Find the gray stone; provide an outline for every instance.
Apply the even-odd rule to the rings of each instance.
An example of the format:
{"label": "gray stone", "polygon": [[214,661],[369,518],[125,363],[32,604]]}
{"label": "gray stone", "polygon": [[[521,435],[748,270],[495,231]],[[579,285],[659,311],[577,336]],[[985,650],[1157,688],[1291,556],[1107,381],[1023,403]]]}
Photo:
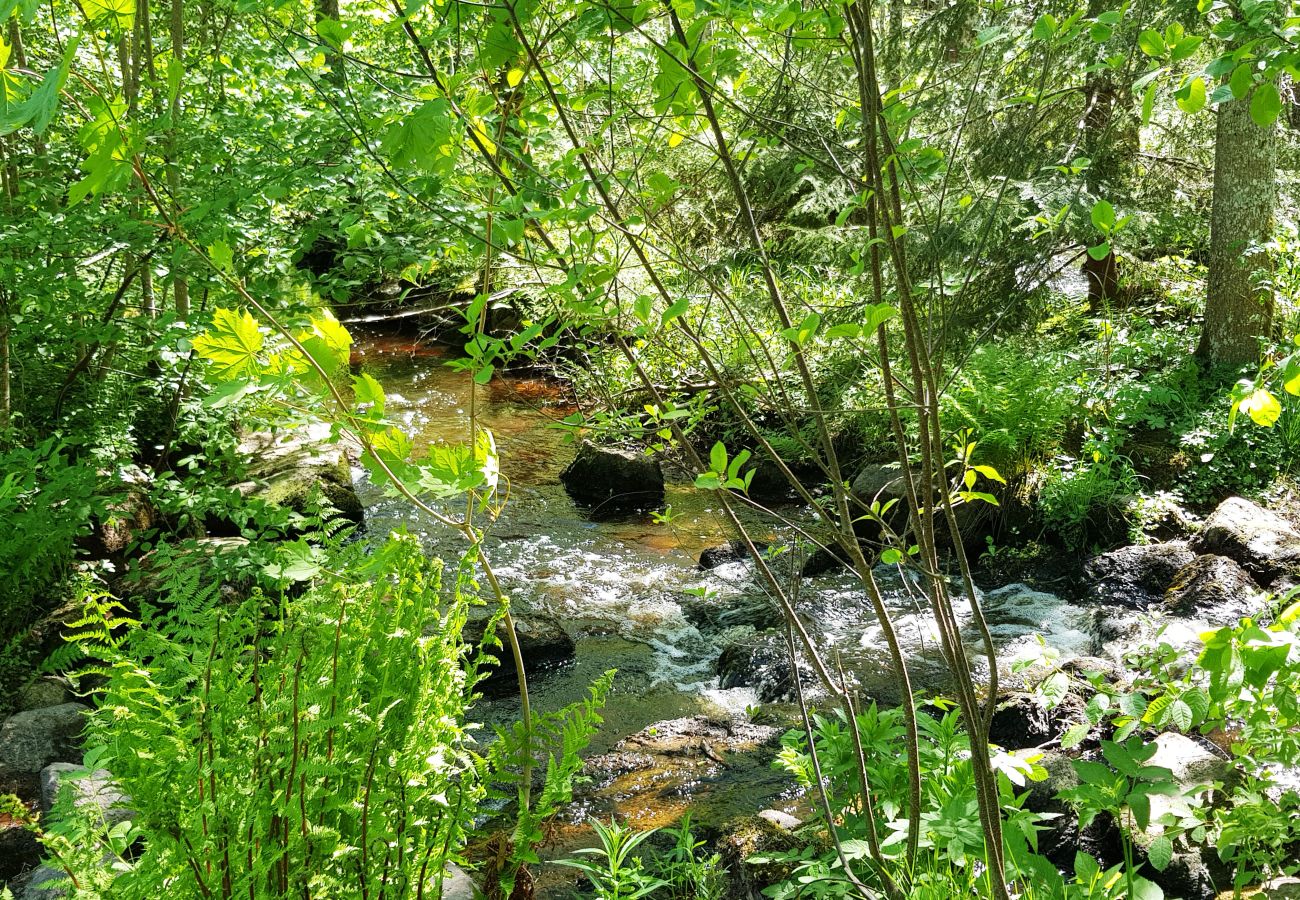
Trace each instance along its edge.
{"label": "gray stone", "polygon": [[[754,688],[760,702],[767,703],[794,700],[796,693],[792,667],[786,642],[780,635],[768,632],[745,636],[731,643],[724,648],[718,658],[715,671],[719,678],[719,686],[724,689],[747,686]],[[801,663],[800,673],[806,692],[814,687],[815,680],[812,672]]]}
{"label": "gray stone", "polygon": [[1258,614],[1263,607],[1261,590],[1244,569],[1231,559],[1222,556],[1202,555],[1180,569],[1165,595],[1165,608],[1172,615],[1204,621],[1213,626],[1220,627],[1234,624],[1241,618]]}
{"label": "gray stone", "polygon": [[773,809],[765,809],[756,814],[761,818],[786,831],[792,831],[798,828],[802,823],[798,818],[784,811]]}
{"label": "gray stone", "polygon": [[1203,554],[1215,554],[1231,558],[1266,583],[1281,575],[1300,572],[1300,531],[1276,514],[1240,497],[1234,497],[1223,501],[1207,520],[1204,528],[1194,543],[1194,549]]}
{"label": "gray stone", "polygon": [[1085,708],[1086,700],[1078,689],[1072,689],[1057,706],[1050,709],[1043,705],[1033,693],[1022,691],[1009,691],[1001,694],[990,725],[990,741],[1008,749],[1022,749],[1039,746],[1058,739],[1072,726],[1086,720]]}
{"label": "gray stone", "polygon": [[1119,605],[1129,609],[1143,609],[1159,600],[1180,569],[1192,562],[1196,555],[1184,541],[1127,546],[1096,556],[1085,564],[1084,573],[1089,591],[1095,599],[1103,603]]}
{"label": "gray stone", "polygon": [[247,434],[240,439],[239,452],[249,463],[248,472],[252,480],[238,485],[241,493],[302,514],[310,512],[314,500],[319,500],[337,509],[340,517],[360,526],[364,519],[364,510],[353,485],[348,455],[340,444],[331,442],[328,427],[318,427],[296,430],[292,435],[275,436],[262,432]]}
{"label": "gray stone", "polygon": [[25,711],[13,715],[0,726],[0,777],[22,774],[35,774],[53,762],[80,758],[80,739],[89,707],[79,703],[65,703],[57,706]]}
{"label": "gray stone", "polygon": [[71,887],[65,872],[50,865],[42,865],[32,873],[25,889],[21,896],[22,900],[55,900],[69,896]]}
{"label": "gray stone", "polygon": [[73,702],[73,695],[66,680],[56,676],[42,676],[32,680],[19,689],[17,696],[17,706],[19,710],[28,711],[61,705],[68,702]]}
{"label": "gray stone", "polygon": [[1235,776],[1235,769],[1231,761],[1216,753],[1207,745],[1180,733],[1170,732],[1159,735],[1156,739],[1157,751],[1146,764],[1168,768],[1180,784],[1187,788],[1205,784],[1230,782]]}
{"label": "gray stone", "polygon": [[442,900],[471,900],[480,895],[472,878],[455,864],[448,864],[442,885]]}
{"label": "gray stone", "polygon": [[44,854],[44,850],[35,833],[11,818],[6,818],[0,825],[0,886],[12,882],[24,872],[38,865]]}
{"label": "gray stone", "polygon": [[610,447],[601,447],[584,441],[573,461],[561,472],[560,479],[571,498],[597,515],[604,514],[614,515],[633,510],[657,509],[663,505],[665,493],[663,472],[659,462],[639,451]]}
{"label": "gray stone", "polygon": [[71,791],[74,807],[86,811],[97,811],[103,818],[104,826],[109,827],[134,818],[134,812],[130,807],[130,798],[115,784],[109,771],[101,769],[90,772],[83,766],[67,763],[54,763],[41,770],[41,809],[48,814],[54,807],[62,787]]}

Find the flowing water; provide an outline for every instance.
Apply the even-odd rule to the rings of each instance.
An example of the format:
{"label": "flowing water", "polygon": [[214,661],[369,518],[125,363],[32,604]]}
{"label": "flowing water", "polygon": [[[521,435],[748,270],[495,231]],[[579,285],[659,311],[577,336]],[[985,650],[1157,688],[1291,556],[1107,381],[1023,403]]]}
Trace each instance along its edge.
{"label": "flowing water", "polygon": [[[573,410],[562,388],[542,380],[499,376],[477,391],[476,419],[494,434],[511,495],[505,510],[492,529],[487,551],[519,615],[546,613],[558,618],[577,643],[576,662],[532,681],[534,707],[547,711],[582,697],[595,676],[612,667],[619,671],[594,751],[606,751],[620,739],[662,720],[704,713],[715,718],[739,717],[757,701],[753,687],[721,689],[714,669],[723,647],[777,621],[747,562],[731,562],[705,573],[696,566],[699,552],[731,538],[712,497],[683,483],[668,485],[667,500],[674,514],[668,525],[646,516],[619,521],[593,521],[568,498],[557,476],[575,453],[555,423]],[[361,338],[358,345],[364,368],[385,384],[389,412],[422,445],[466,440],[472,387],[466,374],[447,367],[449,350],[392,337]],[[822,645],[835,654],[868,694],[891,700],[889,668],[880,630],[857,583],[847,574],[804,580],[798,600]],[[1034,635],[1040,633],[1067,656],[1092,652],[1091,612],[1020,584],[986,592],[983,601],[996,639],[1008,660],[1037,646]],[[883,566],[878,572],[919,686],[941,687],[941,665],[932,617],[915,590],[895,572]],[[455,554],[455,537],[359,476],[358,484],[372,534],[403,526],[423,536],[434,553]],[[750,778],[753,788],[722,802],[722,812],[753,811],[778,797],[782,783],[741,765],[732,769],[730,783]],[[478,713],[488,722],[507,720],[518,713],[515,700],[488,702]],[[637,818],[634,798],[617,810]],[[968,624],[970,647],[976,651],[976,636]]]}

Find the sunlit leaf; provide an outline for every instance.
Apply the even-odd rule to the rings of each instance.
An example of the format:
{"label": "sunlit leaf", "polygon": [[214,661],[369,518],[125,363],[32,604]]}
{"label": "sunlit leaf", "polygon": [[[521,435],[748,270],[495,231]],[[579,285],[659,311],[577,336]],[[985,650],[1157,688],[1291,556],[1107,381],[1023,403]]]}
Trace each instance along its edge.
{"label": "sunlit leaf", "polygon": [[211,363],[216,376],[222,379],[257,376],[260,368],[258,355],[263,346],[263,337],[254,318],[247,311],[218,308],[214,313],[212,326],[204,333],[194,338],[193,347],[200,357]]}

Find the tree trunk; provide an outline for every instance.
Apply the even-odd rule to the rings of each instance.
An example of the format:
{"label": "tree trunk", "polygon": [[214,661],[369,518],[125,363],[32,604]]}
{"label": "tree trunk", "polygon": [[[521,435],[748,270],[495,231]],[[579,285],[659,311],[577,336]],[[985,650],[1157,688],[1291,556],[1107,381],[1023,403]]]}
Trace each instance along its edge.
{"label": "tree trunk", "polygon": [[[179,168],[179,121],[181,110],[180,91],[177,91],[170,104],[170,118],[169,157],[167,167],[167,182],[174,210],[179,210],[180,205],[179,198],[180,179]],[[183,0],[171,0],[170,32],[173,60],[184,69],[184,27]],[[190,311],[189,287],[187,279],[180,273],[173,271],[174,298],[177,316],[183,321],[188,319]]]}
{"label": "tree trunk", "polygon": [[[327,80],[336,87],[342,87],[345,82],[345,74],[343,54],[341,49],[336,51],[331,49],[325,54],[330,69]],[[340,11],[339,0],[316,0],[316,15],[318,24],[321,20],[329,19],[336,21],[340,21]]]}
{"label": "tree trunk", "polygon": [[1258,362],[1261,340],[1268,337],[1272,327],[1274,298],[1267,276],[1270,262],[1264,245],[1272,236],[1277,190],[1275,165],[1276,149],[1276,127],[1260,128],[1249,115],[1250,96],[1219,105],[1217,115],[1211,237],[1204,323],[1197,355],[1210,364],[1239,366]]}

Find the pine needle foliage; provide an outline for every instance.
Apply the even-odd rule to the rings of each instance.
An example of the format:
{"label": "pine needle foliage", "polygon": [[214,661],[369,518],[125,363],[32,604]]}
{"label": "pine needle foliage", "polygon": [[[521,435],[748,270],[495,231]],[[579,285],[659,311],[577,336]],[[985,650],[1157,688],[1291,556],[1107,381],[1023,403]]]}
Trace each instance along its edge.
{"label": "pine needle foliage", "polygon": [[143,855],[113,882],[109,897],[437,898],[446,864],[456,858],[484,796],[484,762],[473,750],[464,715],[473,696],[461,631],[471,597],[464,572],[444,584],[442,564],[425,558],[414,538],[397,534],[370,556],[355,547],[333,555],[331,569],[301,595],[271,598],[257,590],[239,603],[226,600],[212,587],[182,576],[170,603],[141,610],[141,627],[119,629],[112,605],[100,601],[80,623],[83,641],[104,666],[95,668],[103,680],[89,734],[96,762],[112,771],[138,813],[136,824],[145,838]]}

